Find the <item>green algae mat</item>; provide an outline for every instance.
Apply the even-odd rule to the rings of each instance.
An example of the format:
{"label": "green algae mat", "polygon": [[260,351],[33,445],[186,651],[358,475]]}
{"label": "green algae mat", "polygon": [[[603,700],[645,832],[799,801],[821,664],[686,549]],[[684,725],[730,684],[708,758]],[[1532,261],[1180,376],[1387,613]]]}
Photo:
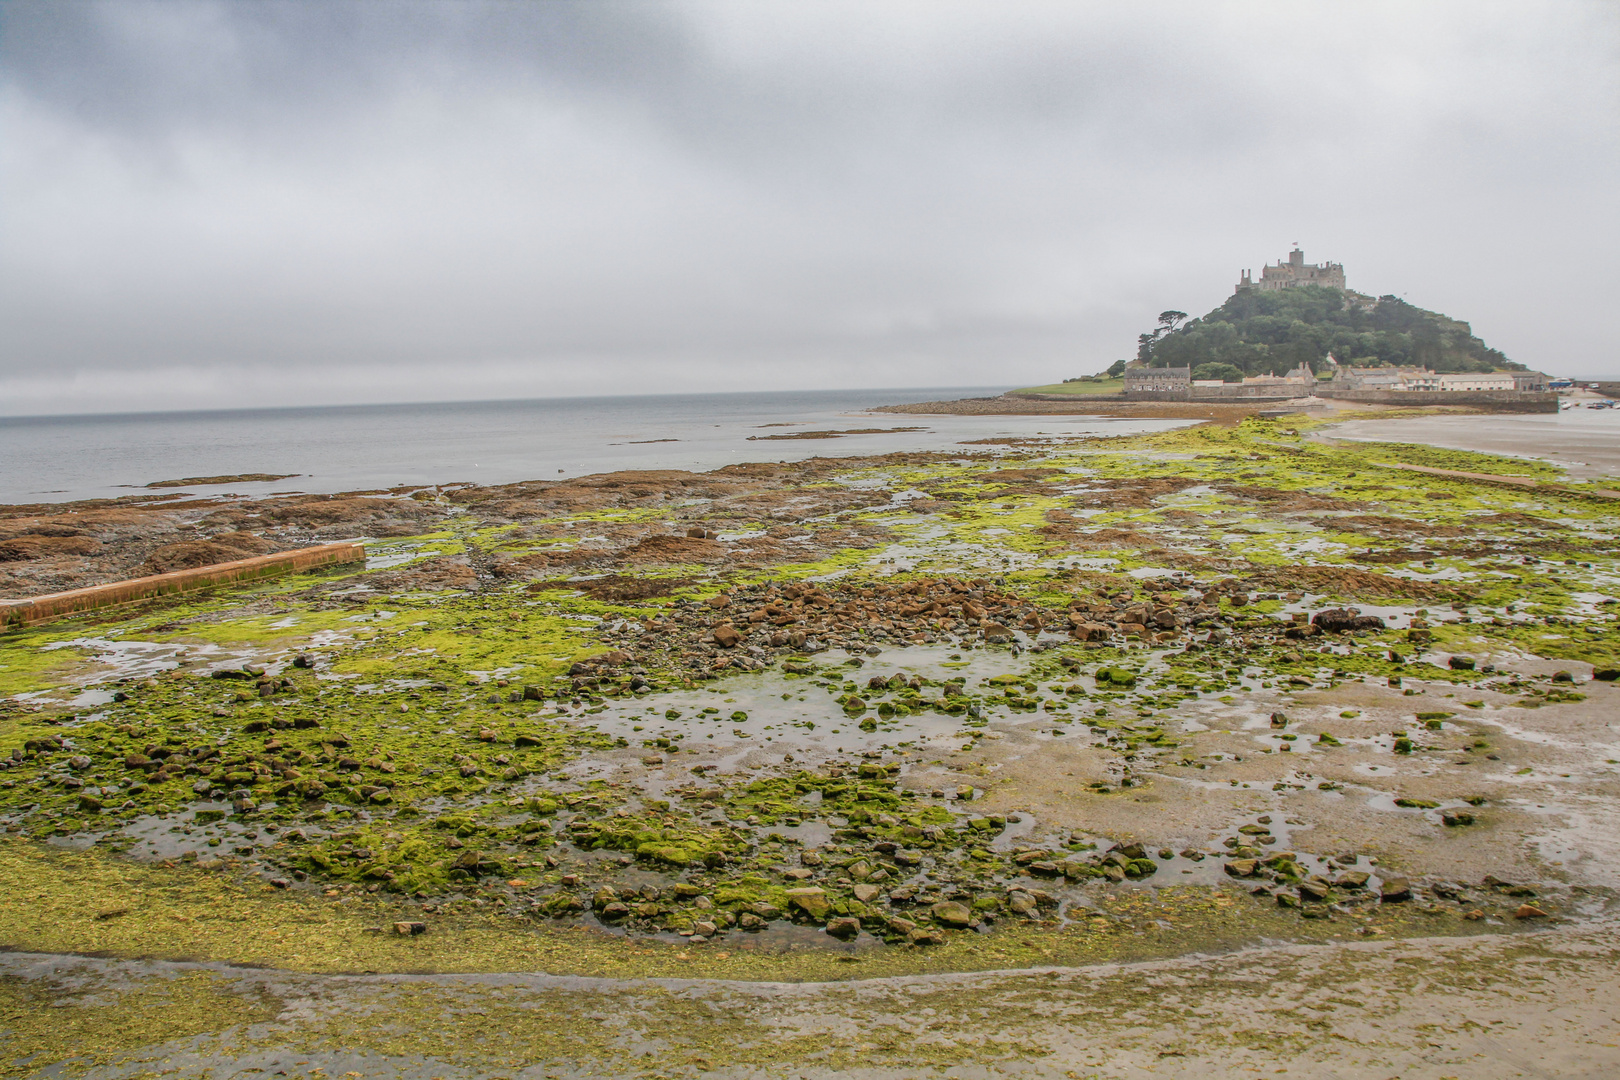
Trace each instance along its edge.
{"label": "green algae mat", "polygon": [[[507,972],[803,981],[1160,958],[1257,944],[1503,934],[1603,917],[1613,900],[1619,747],[1610,729],[1619,659],[1614,500],[1542,463],[1399,444],[1332,444],[1303,421],[1250,421],[1149,435],[905,455],[369,495],[348,504],[397,504],[414,525],[368,544],[371,563],[13,631],[0,638],[0,939],[14,950],[225,962],[305,972]],[[238,535],[291,513],[245,503],[208,519]]]}

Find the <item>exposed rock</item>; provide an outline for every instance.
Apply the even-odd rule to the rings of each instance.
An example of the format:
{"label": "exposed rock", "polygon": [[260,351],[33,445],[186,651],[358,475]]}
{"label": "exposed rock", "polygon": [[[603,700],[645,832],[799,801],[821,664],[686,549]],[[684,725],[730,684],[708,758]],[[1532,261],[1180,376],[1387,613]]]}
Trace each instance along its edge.
{"label": "exposed rock", "polygon": [[1318,612],[1312,619],[1312,625],[1318,626],[1323,633],[1335,633],[1379,629],[1385,628],[1384,620],[1376,616],[1364,616],[1344,608],[1333,608]]}
{"label": "exposed rock", "polygon": [[823,889],[816,887],[801,887],[787,890],[785,895],[791,908],[802,912],[814,920],[823,921],[830,910],[831,905]]}

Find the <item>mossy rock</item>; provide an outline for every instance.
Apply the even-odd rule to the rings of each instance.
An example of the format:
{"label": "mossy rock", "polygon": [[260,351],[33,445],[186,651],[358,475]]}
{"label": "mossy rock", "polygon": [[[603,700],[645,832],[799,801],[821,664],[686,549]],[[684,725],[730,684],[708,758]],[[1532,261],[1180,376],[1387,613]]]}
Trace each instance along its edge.
{"label": "mossy rock", "polygon": [[1095,678],[1098,683],[1125,688],[1135,687],[1138,678],[1137,674],[1121,667],[1115,666],[1107,666],[1098,669]]}

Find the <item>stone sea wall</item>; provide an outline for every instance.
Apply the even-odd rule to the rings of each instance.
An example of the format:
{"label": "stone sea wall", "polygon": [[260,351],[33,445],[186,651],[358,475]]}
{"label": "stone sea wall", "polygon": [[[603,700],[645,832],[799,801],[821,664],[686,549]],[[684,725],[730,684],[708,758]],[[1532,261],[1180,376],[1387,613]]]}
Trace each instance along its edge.
{"label": "stone sea wall", "polygon": [[1559,396],[1554,392],[1498,391],[1419,391],[1341,390],[1322,389],[1316,396],[1367,404],[1413,406],[1460,405],[1492,411],[1522,413],[1555,413],[1559,411]]}
{"label": "stone sea wall", "polygon": [[0,626],[31,624],[75,613],[120,605],[154,597],[189,591],[214,585],[246,581],[332,565],[364,561],[365,547],[359,542],[340,542],[244,559],[45,595],[19,601],[0,601]]}
{"label": "stone sea wall", "polygon": [[1032,401],[1082,401],[1092,404],[1107,402],[1150,402],[1204,404],[1222,404],[1284,402],[1311,395],[1366,404],[1420,407],[1443,406],[1463,406],[1499,412],[1530,413],[1557,413],[1559,406],[1557,394],[1519,391],[1414,391],[1334,390],[1325,386],[1292,390],[1234,384],[1231,388],[1202,387],[1191,390],[1150,391],[1128,391],[1116,394],[1065,395],[1009,393],[1004,397]]}

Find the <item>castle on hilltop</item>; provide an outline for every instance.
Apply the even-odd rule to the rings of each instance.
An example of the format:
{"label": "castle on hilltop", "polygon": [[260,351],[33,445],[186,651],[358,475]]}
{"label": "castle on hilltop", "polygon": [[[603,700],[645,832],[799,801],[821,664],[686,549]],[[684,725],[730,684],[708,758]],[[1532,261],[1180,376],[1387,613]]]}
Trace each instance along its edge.
{"label": "castle on hilltop", "polygon": [[1330,262],[1319,265],[1305,263],[1302,250],[1296,247],[1288,254],[1286,262],[1280,260],[1277,264],[1263,266],[1259,282],[1252,280],[1251,271],[1243,270],[1235,292],[1250,290],[1271,291],[1306,285],[1316,285],[1346,290],[1344,269],[1342,265]]}

